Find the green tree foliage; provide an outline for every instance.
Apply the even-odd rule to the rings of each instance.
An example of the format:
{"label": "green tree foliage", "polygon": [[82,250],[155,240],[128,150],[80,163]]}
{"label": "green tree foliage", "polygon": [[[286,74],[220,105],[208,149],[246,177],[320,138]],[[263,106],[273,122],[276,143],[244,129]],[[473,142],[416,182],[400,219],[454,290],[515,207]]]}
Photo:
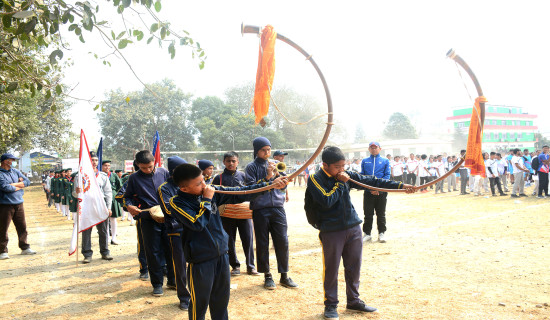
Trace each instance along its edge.
{"label": "green tree foliage", "polygon": [[128,93],[123,92],[119,89],[107,93],[107,100],[102,102],[105,111],[98,116],[102,134],[104,138],[104,147],[105,157],[114,160],[133,159],[135,152],[144,149],[152,150],[152,142],[155,131],[159,131],[161,138],[161,151],[185,151],[194,150],[196,146],[194,139],[194,130],[190,121],[191,105],[191,95],[185,94],[182,90],[177,88],[171,80],[165,80],[158,83],[148,85],[158,96],[153,95],[150,91],[145,89]]}
{"label": "green tree foliage", "polygon": [[414,139],[418,137],[417,133],[414,127],[411,123],[409,118],[405,115],[401,113],[397,112],[391,115],[387,124],[383,132],[384,136],[389,139]]}
{"label": "green tree foliage", "polygon": [[204,150],[240,150],[252,148],[252,140],[258,136],[264,136],[271,140],[273,145],[282,145],[284,140],[281,134],[276,132],[268,126],[263,128],[254,124],[254,115],[245,113],[238,113],[242,108],[228,105],[218,97],[207,96],[203,98],[198,98],[193,101],[191,119],[195,128],[197,129],[199,145]]}
{"label": "green tree foliage", "polygon": [[[34,93],[41,92],[47,97],[63,95],[63,87],[59,84],[60,78],[52,80],[51,71],[59,71],[58,60],[63,59],[67,34],[61,34],[63,30],[68,30],[71,36],[85,44],[85,38],[95,30],[95,36],[101,37],[109,49],[127,63],[121,50],[134,42],[145,41],[149,44],[155,39],[161,47],[165,45],[171,58],[175,57],[177,45],[191,47],[192,56],[199,58],[199,66],[202,70],[206,58],[204,50],[184,30],[180,33],[175,32],[167,21],[163,21],[156,15],[162,8],[160,0],[113,0],[110,9],[116,11],[123,23],[121,30],[114,30],[108,20],[108,9],[100,9],[98,4],[87,1],[77,1],[69,4],[63,0],[1,0],[0,5],[0,15],[2,22],[0,26],[0,95],[24,88]],[[110,64],[108,60],[102,59],[103,64]],[[133,16],[135,21],[126,21]],[[133,28],[126,28],[128,24]],[[41,54],[36,57],[34,53]]]}
{"label": "green tree foliage", "polygon": [[45,151],[50,151],[60,153],[68,147],[65,141],[71,127],[71,123],[67,115],[70,104],[65,101],[61,98],[58,98],[57,106],[54,113],[50,113],[51,101],[55,98],[46,99],[41,93],[34,96],[27,90],[20,90],[3,95],[0,105],[0,153],[4,153],[8,150],[29,151],[33,148],[39,148]]}
{"label": "green tree foliage", "polygon": [[[263,135],[270,139],[275,149],[316,147],[318,144],[326,128],[326,115],[320,118],[303,125],[298,125],[285,120],[284,116],[291,121],[301,123],[306,122],[317,116],[325,112],[316,100],[309,96],[300,94],[290,88],[283,87],[277,89],[272,92],[272,99],[266,127],[254,126],[254,132],[253,136]],[[250,111],[254,93],[254,83],[241,85],[232,87],[225,91],[226,103],[239,114],[243,115],[249,113],[253,124],[253,111]],[[309,152],[303,152],[305,158]],[[280,112],[276,109],[275,104],[279,107]]]}
{"label": "green tree foliage", "polygon": [[539,132],[535,133],[535,140],[536,140],[535,144],[535,148],[538,149],[542,150],[542,147],[547,145],[550,146],[550,140],[545,137]]}

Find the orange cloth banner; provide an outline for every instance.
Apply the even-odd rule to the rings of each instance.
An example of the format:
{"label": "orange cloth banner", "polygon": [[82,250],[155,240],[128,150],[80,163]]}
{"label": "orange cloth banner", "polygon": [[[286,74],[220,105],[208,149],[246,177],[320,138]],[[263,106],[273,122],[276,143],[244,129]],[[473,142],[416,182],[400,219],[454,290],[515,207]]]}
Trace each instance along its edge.
{"label": "orange cloth banner", "polygon": [[479,175],[486,178],[486,169],[482,153],[483,125],[481,117],[481,110],[480,103],[486,103],[487,101],[485,97],[481,96],[476,98],[472,113],[469,130],[466,155],[465,156],[465,166],[471,169],[470,174],[473,175]]}
{"label": "orange cloth banner", "polygon": [[277,34],[271,25],[268,25],[262,30],[256,79],[254,100],[253,103],[255,115],[255,123],[258,124],[268,114],[270,102],[270,91],[272,87],[274,77],[275,67],[274,49],[277,36]]}

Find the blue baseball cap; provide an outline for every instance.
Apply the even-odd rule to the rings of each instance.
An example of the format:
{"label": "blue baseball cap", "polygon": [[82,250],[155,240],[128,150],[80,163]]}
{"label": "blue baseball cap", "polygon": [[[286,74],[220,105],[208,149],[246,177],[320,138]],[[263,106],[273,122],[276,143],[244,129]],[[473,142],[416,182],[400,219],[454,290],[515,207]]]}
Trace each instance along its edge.
{"label": "blue baseball cap", "polygon": [[2,154],[2,156],[0,158],[0,162],[5,160],[8,159],[12,159],[16,160],[20,159],[14,156],[15,155],[8,153],[4,153],[6,154]]}
{"label": "blue baseball cap", "polygon": [[369,147],[373,145],[375,145],[379,147],[380,147],[380,144],[378,142],[374,141],[373,141],[369,143]]}
{"label": "blue baseball cap", "polygon": [[282,150],[278,150],[274,152],[273,156],[279,156],[283,155],[285,156],[289,154],[286,152],[280,151]]}

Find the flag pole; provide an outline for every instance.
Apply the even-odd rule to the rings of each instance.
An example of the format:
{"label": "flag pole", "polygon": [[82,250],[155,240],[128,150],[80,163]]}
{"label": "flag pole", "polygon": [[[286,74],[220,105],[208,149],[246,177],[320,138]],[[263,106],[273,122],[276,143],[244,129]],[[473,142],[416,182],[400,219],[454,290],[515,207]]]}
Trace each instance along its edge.
{"label": "flag pole", "polygon": [[[78,194],[77,195],[77,200],[76,198],[77,204],[76,217],[72,217],[77,219],[75,219],[76,227],[77,232],[75,252],[76,254],[76,268],[78,268],[79,256],[78,252],[79,234],[79,223],[80,217],[79,210],[80,208]],[[75,177],[79,179],[81,179],[80,174],[80,170],[82,154],[82,146],[83,148],[82,140],[83,130],[81,129],[80,141],[79,160],[79,169],[78,167],[79,172]],[[77,181],[76,180],[74,185],[76,188],[77,184]]]}
{"label": "flag pole", "polygon": [[79,224],[80,216],[78,212],[78,207],[77,205],[76,220],[77,231],[76,246],[76,252],[75,250],[76,256],[76,267],[78,267],[79,258],[77,257],[79,256],[78,252],[79,234]]}

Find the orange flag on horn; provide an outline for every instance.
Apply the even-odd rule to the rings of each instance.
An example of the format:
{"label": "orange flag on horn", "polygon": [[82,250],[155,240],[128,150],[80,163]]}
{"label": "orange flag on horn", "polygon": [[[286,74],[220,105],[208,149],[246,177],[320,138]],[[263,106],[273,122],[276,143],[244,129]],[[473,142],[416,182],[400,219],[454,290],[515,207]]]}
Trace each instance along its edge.
{"label": "orange flag on horn", "polygon": [[486,178],[486,170],[482,152],[483,126],[481,114],[481,110],[480,103],[486,103],[487,101],[484,95],[476,98],[472,113],[469,130],[466,155],[465,156],[465,166],[471,169],[470,175],[479,175]]}
{"label": "orange flag on horn", "polygon": [[274,76],[275,67],[274,50],[277,34],[271,25],[267,25],[262,31],[261,38],[255,88],[255,92],[253,104],[256,124],[262,122],[262,126],[266,124],[261,120],[268,114],[270,102],[270,91],[272,87]]}

